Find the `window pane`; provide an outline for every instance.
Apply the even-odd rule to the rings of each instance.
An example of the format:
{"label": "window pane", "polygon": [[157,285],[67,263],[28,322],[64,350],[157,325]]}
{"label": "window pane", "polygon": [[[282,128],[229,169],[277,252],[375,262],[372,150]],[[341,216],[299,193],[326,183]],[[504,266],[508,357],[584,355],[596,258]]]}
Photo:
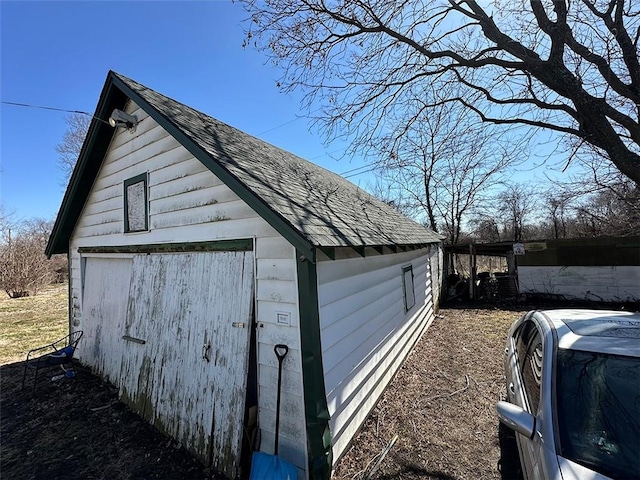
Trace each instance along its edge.
{"label": "window pane", "polygon": [[640,358],[571,350],[559,350],[557,357],[556,391],[557,395],[557,420],[560,437],[560,454],[565,457],[611,478],[637,478],[640,471]]}
{"label": "window pane", "polygon": [[144,180],[127,186],[127,203],[128,229],[130,231],[141,231],[147,229],[146,220],[146,188]]}
{"label": "window pane", "polygon": [[415,297],[412,266],[408,266],[403,268],[403,283],[405,306],[405,311],[410,310],[415,304]]}
{"label": "window pane", "polygon": [[525,358],[523,373],[523,380],[529,404],[530,412],[535,415],[537,412],[540,400],[541,381],[542,373],[542,359],[543,353],[542,344],[538,335],[534,340],[529,349]]}

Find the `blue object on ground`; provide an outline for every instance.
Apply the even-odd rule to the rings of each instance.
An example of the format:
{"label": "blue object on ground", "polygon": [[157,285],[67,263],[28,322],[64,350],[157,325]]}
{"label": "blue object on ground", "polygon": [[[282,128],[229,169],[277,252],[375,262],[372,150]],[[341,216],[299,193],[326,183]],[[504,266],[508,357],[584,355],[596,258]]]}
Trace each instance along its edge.
{"label": "blue object on ground", "polygon": [[297,480],[297,470],[295,466],[274,455],[267,454],[263,452],[254,452],[252,460],[250,480]]}

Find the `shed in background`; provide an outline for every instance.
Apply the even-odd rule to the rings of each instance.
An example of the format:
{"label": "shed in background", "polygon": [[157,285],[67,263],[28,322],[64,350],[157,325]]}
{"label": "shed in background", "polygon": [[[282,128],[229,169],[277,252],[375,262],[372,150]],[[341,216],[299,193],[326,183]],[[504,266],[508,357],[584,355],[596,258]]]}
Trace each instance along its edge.
{"label": "shed in background", "polygon": [[624,237],[585,238],[544,240],[524,243],[525,254],[516,256],[520,294],[535,295],[558,299],[581,300],[600,302],[640,302],[640,236]]}

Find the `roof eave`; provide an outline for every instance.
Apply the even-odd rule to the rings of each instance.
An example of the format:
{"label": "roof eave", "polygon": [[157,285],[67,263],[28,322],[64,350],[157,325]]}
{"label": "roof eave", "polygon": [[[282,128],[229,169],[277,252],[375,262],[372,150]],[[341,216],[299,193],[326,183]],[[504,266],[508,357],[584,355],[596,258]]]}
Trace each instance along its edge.
{"label": "roof eave", "polygon": [[[86,136],[70,179],[44,253],[49,257],[54,254],[67,253],[69,240],[93,183],[104,158],[113,135],[113,128],[105,122],[114,108],[123,108],[128,98],[119,88],[114,88],[112,72],[109,72]],[[85,181],[90,178],[91,182]]]}

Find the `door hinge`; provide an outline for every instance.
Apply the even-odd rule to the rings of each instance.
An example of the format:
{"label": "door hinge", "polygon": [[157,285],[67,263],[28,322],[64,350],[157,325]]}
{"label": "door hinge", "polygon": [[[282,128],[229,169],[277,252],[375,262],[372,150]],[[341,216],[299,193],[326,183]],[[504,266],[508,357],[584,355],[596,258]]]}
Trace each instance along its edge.
{"label": "door hinge", "polygon": [[232,327],[239,328],[245,328],[245,323],[243,322],[233,322],[232,325]]}

